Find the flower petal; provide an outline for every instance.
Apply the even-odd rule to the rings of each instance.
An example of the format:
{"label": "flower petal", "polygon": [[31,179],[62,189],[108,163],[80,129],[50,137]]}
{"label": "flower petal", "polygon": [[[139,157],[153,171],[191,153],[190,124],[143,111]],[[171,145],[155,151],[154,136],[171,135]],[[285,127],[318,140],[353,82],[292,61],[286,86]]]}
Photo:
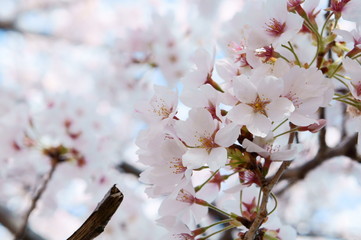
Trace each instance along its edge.
{"label": "flower petal", "polygon": [[222,147],[217,147],[219,148],[213,148],[210,153],[207,161],[208,165],[212,171],[215,171],[224,166],[227,162],[227,151],[226,149]]}
{"label": "flower petal", "polygon": [[240,126],[234,123],[231,123],[222,128],[216,133],[215,138],[215,143],[216,143],[221,146],[226,147],[227,147],[233,144],[237,139],[240,133]]}
{"label": "flower petal", "polygon": [[254,113],[253,112],[253,108],[249,106],[246,104],[240,103],[242,104],[239,104],[234,107],[228,112],[227,117],[234,122],[241,125],[246,125],[250,123],[252,121]]}
{"label": "flower petal", "polygon": [[182,162],[184,166],[191,169],[195,169],[203,166],[206,162],[209,156],[207,151],[203,148],[191,148],[184,154],[182,158]]}
{"label": "flower petal", "polygon": [[294,105],[293,104],[289,99],[282,97],[283,98],[279,98],[267,105],[267,114],[270,119],[274,121],[280,121],[288,117],[295,109]]}
{"label": "flower petal", "polygon": [[247,152],[254,152],[258,153],[262,156],[264,157],[268,157],[269,155],[269,153],[263,148],[258,145],[247,139],[244,139],[242,143],[242,145],[245,149],[246,147]]}
{"label": "flower petal", "polygon": [[271,122],[267,117],[262,114],[254,114],[254,117],[252,123],[246,125],[248,130],[254,135],[257,136],[262,137],[266,137],[270,130],[272,125]]}
{"label": "flower petal", "polygon": [[234,89],[235,95],[241,102],[246,103],[251,103],[255,100],[257,96],[257,92],[256,88],[252,82],[246,76],[242,75],[238,77],[237,78],[234,83]]}
{"label": "flower petal", "polygon": [[273,76],[268,76],[263,79],[263,80],[258,82],[257,86],[257,90],[260,98],[263,99],[268,99],[273,100],[271,99],[276,99],[282,94],[283,90],[283,80]]}

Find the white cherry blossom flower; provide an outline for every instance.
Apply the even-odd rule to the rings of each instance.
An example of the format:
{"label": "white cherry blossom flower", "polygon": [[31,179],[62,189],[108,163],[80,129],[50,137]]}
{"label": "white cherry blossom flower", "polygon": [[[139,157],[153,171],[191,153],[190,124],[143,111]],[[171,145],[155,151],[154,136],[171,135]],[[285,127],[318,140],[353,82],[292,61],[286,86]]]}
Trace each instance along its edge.
{"label": "white cherry blossom flower", "polygon": [[162,240],[193,240],[194,238],[192,235],[191,231],[189,229],[186,224],[182,223],[176,216],[165,216],[157,220],[157,223],[161,226],[167,229],[169,233],[162,237]]}
{"label": "white cherry blossom flower", "polygon": [[201,86],[197,89],[192,89],[194,88],[182,90],[184,91],[183,92],[181,96],[181,101],[187,106],[193,108],[204,108],[208,110],[211,114],[214,119],[217,119],[221,121],[222,117],[221,112],[219,106],[221,101],[222,93],[213,88],[211,85],[207,84]]}
{"label": "white cherry blossom flower", "polygon": [[249,152],[254,152],[258,153],[262,157],[266,158],[270,157],[271,160],[281,161],[286,160],[293,160],[299,151],[298,145],[295,144],[291,145],[283,143],[273,138],[273,134],[269,134],[264,138],[255,137],[253,141],[246,139],[242,142],[242,146]]}
{"label": "white cherry blossom flower", "polygon": [[219,122],[213,118],[209,111],[203,108],[194,108],[189,113],[189,118],[185,121],[179,121],[175,123],[175,128],[178,136],[189,148],[182,158],[183,160],[183,165],[189,168],[194,169],[201,167],[206,163],[207,163],[211,170],[215,171],[226,164],[227,160],[227,150],[224,148],[233,144],[236,140],[239,134],[240,127],[233,124],[229,124],[221,127]]}
{"label": "white cherry blossom flower", "polygon": [[228,112],[227,117],[234,122],[241,125],[245,125],[250,132],[256,136],[265,137],[271,129],[272,125],[272,121],[279,121],[288,117],[295,109],[293,103],[288,99],[284,97],[280,97],[283,90],[283,81],[280,79],[273,76],[267,76],[258,81],[255,79],[246,77],[242,75],[235,81],[234,86],[235,95],[240,102]]}
{"label": "white cherry blossom flower", "polygon": [[351,81],[347,82],[348,85],[352,96],[359,100],[361,100],[361,67],[359,63],[349,58],[345,58],[343,62],[343,65],[346,71],[346,75],[350,77],[351,79]]}
{"label": "white cherry blossom flower", "polygon": [[146,191],[149,196],[154,197],[158,197],[165,194],[170,194],[183,178],[189,179],[192,171],[183,166],[182,159],[182,155],[186,152],[186,148],[178,139],[170,138],[166,139],[161,143],[159,152],[161,153],[156,162],[150,165],[140,176],[141,181],[148,184],[153,184]]}
{"label": "white cherry blossom flower", "polygon": [[334,32],[342,37],[344,41],[353,43],[354,45],[354,47],[361,48],[361,25],[359,25],[354,29],[350,30],[352,31],[341,30],[343,29],[338,29],[334,30]]}
{"label": "white cherry blossom flower", "polygon": [[195,64],[195,68],[184,77],[183,82],[186,87],[191,88],[195,88],[201,86],[201,85],[214,80],[211,80],[213,68],[214,67],[215,55],[215,49],[211,54],[206,50],[202,48],[199,48],[194,54],[193,59]]}
{"label": "white cherry blossom flower", "polygon": [[152,52],[155,63],[159,68],[163,74],[163,75],[171,87],[177,83],[178,79],[184,76],[188,68],[188,64],[191,53],[193,49],[188,47],[187,41],[185,41],[184,36],[184,32],[179,31],[179,25],[175,18],[174,14],[168,14],[164,16],[161,16],[157,14],[153,14],[153,21],[151,30],[149,31],[149,35],[153,36],[152,47]]}
{"label": "white cherry blossom flower", "polygon": [[189,182],[188,184],[181,188],[176,188],[173,194],[172,194],[163,201],[159,209],[159,215],[163,217],[166,216],[177,216],[181,221],[187,225],[194,224],[194,220],[198,223],[208,212],[208,208],[199,204],[198,205],[199,201],[204,201],[197,198],[198,193],[195,192],[193,185]]}
{"label": "white cherry blossom flower", "polygon": [[361,6],[361,2],[357,0],[352,0],[354,1],[348,0],[331,0],[331,4],[329,8],[327,9],[334,12],[336,16],[336,18],[340,18],[342,15],[342,18],[346,20],[351,21],[358,23],[361,23],[361,18],[359,12],[359,10]]}
{"label": "white cherry blossom flower", "polygon": [[353,133],[357,132],[358,135],[357,144],[358,142],[357,147],[358,153],[361,153],[361,111],[356,108],[352,106],[348,106],[347,110],[349,117],[347,121],[346,128],[347,129],[349,133]]}
{"label": "white cherry blossom flower", "polygon": [[142,114],[143,116],[148,122],[153,123],[159,122],[165,120],[171,119],[175,116],[177,109],[178,97],[177,93],[165,87],[156,85],[154,88],[154,94],[150,101],[146,102],[139,103],[136,107],[136,111]]}
{"label": "white cherry blossom flower", "polygon": [[317,122],[317,116],[315,116],[316,111],[321,107],[325,107],[332,99],[334,90],[331,81],[323,76],[322,72],[315,68],[304,69],[294,65],[283,77],[284,83],[284,88],[282,96],[287,98],[292,102],[296,109],[290,115],[289,119],[293,124],[301,126],[306,126]]}
{"label": "white cherry blossom flower", "polygon": [[[292,39],[298,32],[302,28],[303,19],[299,16],[295,14],[288,12],[287,5],[287,1],[283,0],[270,0],[264,2],[263,8],[268,10],[262,15],[256,15],[256,19],[254,21],[254,27],[251,32],[249,42],[251,43],[250,47],[255,49],[271,45],[276,49],[278,47],[282,44],[286,43]],[[261,37],[264,45],[253,46],[253,38],[258,39]],[[259,43],[259,39],[257,42]]]}
{"label": "white cherry blossom flower", "polygon": [[358,24],[361,24],[361,18],[360,13],[361,5],[361,1],[357,0],[355,0],[349,1],[345,0],[343,1],[347,1],[347,3],[344,8],[342,14],[342,18],[346,19],[344,20],[352,21]]}

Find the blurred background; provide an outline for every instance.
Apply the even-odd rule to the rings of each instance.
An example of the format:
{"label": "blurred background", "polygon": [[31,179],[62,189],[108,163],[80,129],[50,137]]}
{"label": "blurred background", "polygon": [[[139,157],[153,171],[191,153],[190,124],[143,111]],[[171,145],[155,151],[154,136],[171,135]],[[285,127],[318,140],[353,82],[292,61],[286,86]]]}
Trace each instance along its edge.
{"label": "blurred background", "polygon": [[[177,80],[185,74],[190,66],[192,53],[199,47],[210,48],[216,44],[218,38],[227,27],[226,23],[242,8],[242,0],[0,0],[0,214],[0,239],[13,239],[14,224],[21,224],[21,216],[28,208],[32,196],[50,168],[49,160],[44,155],[42,150],[57,146],[67,146],[73,155],[67,163],[59,165],[29,221],[29,227],[37,240],[44,239],[55,240],[66,239],[78,228],[99,202],[112,184],[117,183],[126,198],[104,233],[97,239],[160,240],[165,231],[155,224],[159,202],[148,198],[144,193],[144,186],[137,181],[143,166],[137,163],[135,137],[145,126],[134,111],[134,104],[151,97],[153,84],[168,85],[177,85]],[[279,195],[280,200],[279,213],[283,220],[297,229],[300,239],[329,240],[334,239],[361,240],[360,216],[361,212],[361,174],[360,164],[345,157],[338,157],[326,162]],[[334,146],[339,143],[340,135],[339,127],[341,119],[338,111],[331,113],[335,122],[328,127],[327,145]],[[305,135],[305,156],[309,159],[316,154],[317,137]],[[280,190],[288,184],[280,182]],[[321,0],[321,6],[326,6],[327,2]]]}

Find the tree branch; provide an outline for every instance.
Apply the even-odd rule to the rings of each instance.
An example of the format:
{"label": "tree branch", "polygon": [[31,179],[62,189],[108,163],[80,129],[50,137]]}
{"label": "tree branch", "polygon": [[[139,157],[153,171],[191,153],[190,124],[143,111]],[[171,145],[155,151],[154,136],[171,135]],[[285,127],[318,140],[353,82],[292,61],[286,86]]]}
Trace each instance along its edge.
{"label": "tree branch", "polygon": [[123,195],[118,188],[114,185],[107,193],[104,197],[102,201],[101,201],[93,212],[78,230],[71,236],[66,240],[92,240],[103,232],[105,227],[121,203],[123,199]]}
{"label": "tree branch", "polygon": [[[78,45],[87,45],[87,43],[74,39],[68,38],[64,36],[60,36],[36,31],[29,30],[20,28],[17,24],[17,19],[10,21],[0,21],[0,30],[10,31],[15,32],[21,34],[25,36],[27,35],[30,36],[39,37],[43,39],[61,41],[65,41],[71,44]],[[104,47],[106,46],[102,46],[100,47]]]}
{"label": "tree branch", "polygon": [[[326,143],[326,127],[323,127],[319,132],[319,137],[318,135],[319,143],[319,151],[325,151],[328,147]],[[319,119],[325,119],[325,108],[320,108],[319,111]]]}
{"label": "tree branch", "polygon": [[118,165],[117,164],[117,169],[122,172],[123,172],[135,175],[137,177],[139,177],[142,171],[139,169],[128,163],[124,161],[123,162]]}
{"label": "tree branch", "polygon": [[[12,212],[5,207],[0,205],[0,224],[7,228],[10,232],[14,234],[14,235],[20,231],[20,225],[21,219],[13,214]],[[27,226],[24,232],[26,233],[23,236],[22,240],[45,240],[45,239],[33,231],[28,227]]]}
{"label": "tree branch", "polygon": [[300,180],[304,179],[311,171],[319,166],[326,161],[338,156],[344,156],[348,157],[353,160],[361,163],[361,158],[357,154],[356,146],[357,140],[357,134],[344,138],[342,142],[333,148],[329,148],[325,151],[318,151],[317,155],[311,160],[300,166],[299,167],[287,170],[281,178],[281,180],[288,180],[288,184],[282,188],[277,191],[276,194],[281,195],[289,188],[293,185]]}
{"label": "tree branch", "polygon": [[36,207],[38,200],[39,200],[46,189],[47,185],[51,179],[55,171],[58,164],[54,161],[51,165],[51,168],[48,173],[44,179],[43,183],[37,191],[35,195],[32,200],[30,208],[29,208],[24,217],[23,223],[22,224],[18,231],[15,235],[15,240],[19,239],[22,240],[25,233],[29,218],[31,214]]}
{"label": "tree branch", "polygon": [[284,172],[289,166],[291,163],[291,161],[284,161],[279,168],[276,173],[268,182],[263,188],[262,186],[262,192],[263,194],[261,204],[256,217],[249,230],[246,234],[244,240],[254,240],[257,232],[260,227],[266,218],[268,214],[267,210],[267,206],[269,198],[269,196],[274,186],[279,180]]}
{"label": "tree branch", "polygon": [[[260,227],[261,226],[268,215],[267,206],[270,194],[273,188],[277,182],[278,182],[285,171],[290,165],[292,161],[283,161],[281,165],[278,169],[275,175],[268,179],[266,181],[263,185],[261,189],[262,191],[262,198],[261,202],[260,207],[258,210],[257,215],[251,226],[244,236],[244,240],[254,240]],[[295,137],[295,133],[291,133],[289,137],[288,143],[290,144],[293,143]]]}
{"label": "tree branch", "polygon": [[345,156],[349,157],[358,161],[357,154],[355,146],[357,142],[357,134],[346,138],[339,144],[333,148],[329,148],[325,151],[318,151],[317,155],[311,160],[307,162],[301,166],[291,169],[285,172],[285,173],[281,178],[281,180],[288,179],[298,180],[302,179],[311,171],[322,164],[325,161],[334,157],[339,156]]}

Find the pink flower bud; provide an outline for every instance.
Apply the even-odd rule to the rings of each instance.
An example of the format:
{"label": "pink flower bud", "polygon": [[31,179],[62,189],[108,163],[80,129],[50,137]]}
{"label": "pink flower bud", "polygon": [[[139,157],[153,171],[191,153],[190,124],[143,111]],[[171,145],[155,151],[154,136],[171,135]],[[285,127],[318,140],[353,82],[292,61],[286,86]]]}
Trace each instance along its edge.
{"label": "pink flower bud", "polygon": [[299,127],[298,130],[301,131],[309,131],[313,133],[315,133],[321,130],[326,124],[326,120],[324,119],[319,119],[318,122],[307,126]]}

